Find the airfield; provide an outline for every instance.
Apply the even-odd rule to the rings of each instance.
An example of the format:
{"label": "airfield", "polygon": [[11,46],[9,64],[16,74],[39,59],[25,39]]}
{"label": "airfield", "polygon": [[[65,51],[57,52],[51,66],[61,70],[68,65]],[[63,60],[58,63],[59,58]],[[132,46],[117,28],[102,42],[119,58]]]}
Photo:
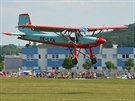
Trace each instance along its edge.
{"label": "airfield", "polygon": [[1,77],[0,80],[0,101],[135,101],[135,80],[130,80],[112,79],[66,79],[38,78],[29,77],[19,78],[9,78]]}

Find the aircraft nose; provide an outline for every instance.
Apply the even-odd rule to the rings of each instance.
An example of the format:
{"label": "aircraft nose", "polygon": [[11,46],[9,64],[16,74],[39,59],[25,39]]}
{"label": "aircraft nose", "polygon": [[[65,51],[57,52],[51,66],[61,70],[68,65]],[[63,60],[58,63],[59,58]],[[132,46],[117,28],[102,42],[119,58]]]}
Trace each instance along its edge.
{"label": "aircraft nose", "polygon": [[98,38],[97,37],[96,42],[98,45],[105,43],[106,43],[106,40],[103,38]]}

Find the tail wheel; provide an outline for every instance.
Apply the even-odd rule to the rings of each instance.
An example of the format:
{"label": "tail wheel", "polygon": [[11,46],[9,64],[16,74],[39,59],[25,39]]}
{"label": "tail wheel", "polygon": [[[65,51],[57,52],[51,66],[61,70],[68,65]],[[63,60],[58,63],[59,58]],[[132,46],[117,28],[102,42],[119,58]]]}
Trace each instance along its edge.
{"label": "tail wheel", "polygon": [[27,44],[26,43],[26,47],[29,47],[31,45]]}
{"label": "tail wheel", "polygon": [[72,62],[75,66],[78,62],[78,61],[75,57],[73,60],[72,58]]}
{"label": "tail wheel", "polygon": [[96,64],[97,63],[97,59],[95,58],[94,58],[91,60],[92,64]]}

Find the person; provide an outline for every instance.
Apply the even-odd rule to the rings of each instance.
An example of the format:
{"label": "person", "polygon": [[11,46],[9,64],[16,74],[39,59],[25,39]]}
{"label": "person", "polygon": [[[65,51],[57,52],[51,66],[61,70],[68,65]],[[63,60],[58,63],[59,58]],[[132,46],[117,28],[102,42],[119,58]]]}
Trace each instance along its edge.
{"label": "person", "polygon": [[33,77],[36,77],[36,72],[34,70],[33,75]]}
{"label": "person", "polygon": [[128,77],[126,78],[131,79],[131,75],[128,71],[127,76]]}
{"label": "person", "polygon": [[42,77],[42,73],[40,71],[39,76]]}
{"label": "person", "polygon": [[72,71],[71,75],[73,79],[74,77],[74,73]]}
{"label": "person", "polygon": [[29,72],[29,76],[32,77],[32,72]]}
{"label": "person", "polygon": [[37,71],[36,75],[37,79],[39,77],[38,73]]}
{"label": "person", "polygon": [[55,70],[56,77],[57,79],[58,72],[59,74],[58,70]]}
{"label": "person", "polygon": [[65,77],[64,72],[62,72],[61,75],[61,76],[64,80]]}
{"label": "person", "polygon": [[91,71],[90,73],[90,76],[88,77],[92,78],[93,75]]}
{"label": "person", "polygon": [[96,72],[94,72],[93,75],[94,78],[96,78]]}
{"label": "person", "polygon": [[45,77],[45,73],[43,71],[42,73],[43,79]]}
{"label": "person", "polygon": [[55,73],[53,69],[51,72],[51,77],[54,78],[55,78]]}

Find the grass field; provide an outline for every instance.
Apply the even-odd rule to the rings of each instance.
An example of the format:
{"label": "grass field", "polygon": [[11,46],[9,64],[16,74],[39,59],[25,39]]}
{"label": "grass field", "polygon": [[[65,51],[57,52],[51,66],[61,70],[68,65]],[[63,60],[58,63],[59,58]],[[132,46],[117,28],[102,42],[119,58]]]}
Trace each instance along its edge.
{"label": "grass field", "polygon": [[59,79],[53,79],[35,78],[0,78],[0,101],[135,101],[135,80],[127,80],[109,79],[97,79],[87,80]]}

